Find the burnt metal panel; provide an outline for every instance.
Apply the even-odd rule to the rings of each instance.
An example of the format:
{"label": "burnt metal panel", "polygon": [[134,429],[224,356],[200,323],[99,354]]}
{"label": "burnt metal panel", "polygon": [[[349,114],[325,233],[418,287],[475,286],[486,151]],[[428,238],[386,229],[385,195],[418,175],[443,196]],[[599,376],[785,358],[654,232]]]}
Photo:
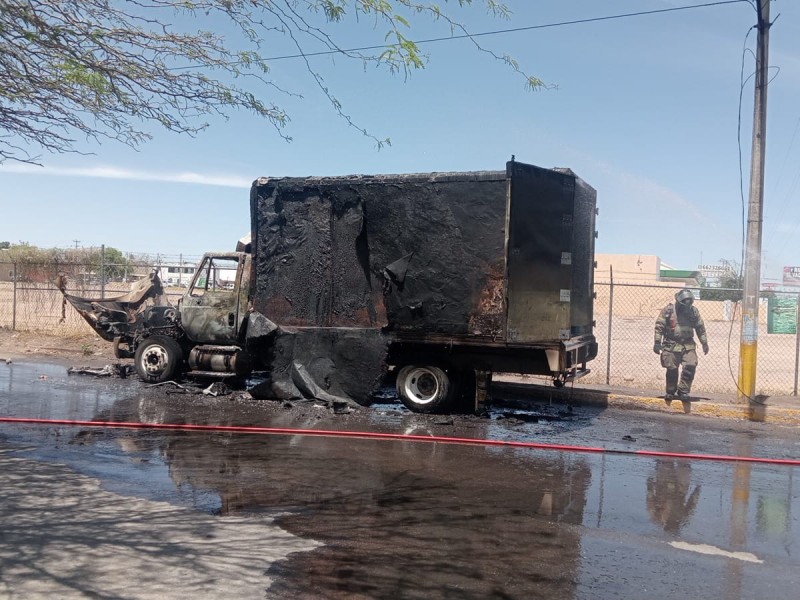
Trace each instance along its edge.
{"label": "burnt metal panel", "polygon": [[378,387],[386,372],[385,358],[388,352],[389,338],[378,329],[355,328],[298,328],[286,327],[277,332],[267,361],[270,373],[266,382],[250,392],[256,397],[292,399],[301,398],[316,398],[324,401],[353,400],[362,404],[369,404],[374,390]]}
{"label": "burnt metal panel", "polygon": [[387,279],[383,270],[410,255],[402,282],[393,280],[390,272],[384,290],[388,324],[397,331],[440,333],[502,337],[504,308],[501,294],[504,265],[505,175],[499,173],[492,179],[475,180],[465,177],[443,181],[427,181],[370,190],[376,194],[368,207],[368,227],[373,278]]}
{"label": "burnt metal panel", "polygon": [[71,295],[66,292],[66,276],[62,275],[58,279],[58,287],[64,296],[65,302],[69,302],[100,337],[108,341],[113,341],[117,338],[131,339],[137,330],[146,325],[151,325],[148,318],[151,314],[158,319],[163,318],[164,311],[150,311],[155,307],[168,307],[174,318],[167,322],[157,322],[155,326],[173,325],[175,312],[165,293],[157,271],[152,271],[148,277],[133,284],[129,293],[115,297],[107,298],[88,298]]}
{"label": "burnt metal panel", "polygon": [[[507,339],[513,343],[528,343],[549,340],[565,340],[585,332],[591,334],[591,290],[593,256],[594,190],[569,171],[550,170],[511,161],[506,167],[510,180],[507,252]],[[591,217],[584,214],[590,207]]]}
{"label": "burnt metal panel", "polygon": [[254,289],[254,308],[276,323],[286,325],[306,325],[327,326],[330,313],[331,297],[331,212],[329,203],[314,190],[309,190],[301,185],[287,185],[279,188],[273,184],[253,188],[252,232],[255,276]]}
{"label": "burnt metal panel", "polygon": [[568,175],[574,177],[573,219],[571,257],[571,314],[570,324],[572,337],[593,335],[594,273],[594,265],[596,214],[596,190],[570,171],[566,171]]}
{"label": "burnt metal panel", "polygon": [[251,199],[255,279],[254,308],[281,325],[385,327],[391,330],[480,335],[495,339],[504,337],[503,289],[506,194],[505,172],[479,172],[385,176],[262,179],[254,183]]}

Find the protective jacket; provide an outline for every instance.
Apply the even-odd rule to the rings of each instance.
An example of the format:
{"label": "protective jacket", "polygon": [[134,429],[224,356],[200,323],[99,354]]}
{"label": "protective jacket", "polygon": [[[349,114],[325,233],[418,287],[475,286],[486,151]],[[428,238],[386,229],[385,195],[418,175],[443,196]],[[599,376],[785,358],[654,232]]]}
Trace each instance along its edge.
{"label": "protective jacket", "polygon": [[698,309],[692,305],[684,309],[677,310],[674,304],[670,303],[662,309],[656,321],[655,328],[655,343],[661,343],[663,349],[672,352],[681,352],[695,349],[694,333],[696,332],[700,342],[704,346],[708,344],[705,326]]}

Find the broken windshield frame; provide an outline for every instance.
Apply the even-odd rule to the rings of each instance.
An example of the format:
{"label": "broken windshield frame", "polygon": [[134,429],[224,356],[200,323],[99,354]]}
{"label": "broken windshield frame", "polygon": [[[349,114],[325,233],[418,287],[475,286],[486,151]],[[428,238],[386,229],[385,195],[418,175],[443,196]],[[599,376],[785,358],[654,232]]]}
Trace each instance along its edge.
{"label": "broken windshield frame", "polygon": [[192,282],[189,295],[193,297],[200,297],[209,292],[229,292],[235,290],[239,265],[238,259],[231,257],[207,257],[203,261]]}

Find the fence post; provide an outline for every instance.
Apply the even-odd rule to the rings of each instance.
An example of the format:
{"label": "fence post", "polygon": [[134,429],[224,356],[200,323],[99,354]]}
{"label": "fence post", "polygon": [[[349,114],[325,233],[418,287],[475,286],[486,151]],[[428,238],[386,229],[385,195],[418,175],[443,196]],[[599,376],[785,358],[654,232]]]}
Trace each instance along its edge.
{"label": "fence post", "polygon": [[798,396],[798,366],[800,362],[800,294],[798,294],[796,309],[796,323],[795,342],[796,340],[795,349],[795,360],[794,381],[793,396]]}
{"label": "fence post", "polygon": [[13,265],[13,289],[12,312],[12,331],[16,331],[16,324],[17,302],[17,264],[16,261]]}
{"label": "fence post", "polygon": [[101,245],[100,266],[100,280],[101,290],[100,294],[101,300],[105,295],[105,245]]}
{"label": "fence post", "polygon": [[610,266],[610,281],[609,302],[608,323],[607,346],[606,377],[606,385],[610,385],[611,348],[612,327],[613,313],[613,294],[614,290],[613,271],[613,266]]}

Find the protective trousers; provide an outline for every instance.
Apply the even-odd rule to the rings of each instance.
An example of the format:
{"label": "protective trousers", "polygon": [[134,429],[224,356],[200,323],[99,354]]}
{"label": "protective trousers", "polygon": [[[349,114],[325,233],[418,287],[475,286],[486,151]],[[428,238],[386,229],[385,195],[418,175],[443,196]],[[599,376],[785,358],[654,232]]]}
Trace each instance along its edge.
{"label": "protective trousers", "polygon": [[674,395],[677,392],[681,394],[689,394],[695,374],[698,361],[697,353],[694,349],[682,351],[674,351],[662,350],[660,359],[662,365],[666,370],[666,393]]}

